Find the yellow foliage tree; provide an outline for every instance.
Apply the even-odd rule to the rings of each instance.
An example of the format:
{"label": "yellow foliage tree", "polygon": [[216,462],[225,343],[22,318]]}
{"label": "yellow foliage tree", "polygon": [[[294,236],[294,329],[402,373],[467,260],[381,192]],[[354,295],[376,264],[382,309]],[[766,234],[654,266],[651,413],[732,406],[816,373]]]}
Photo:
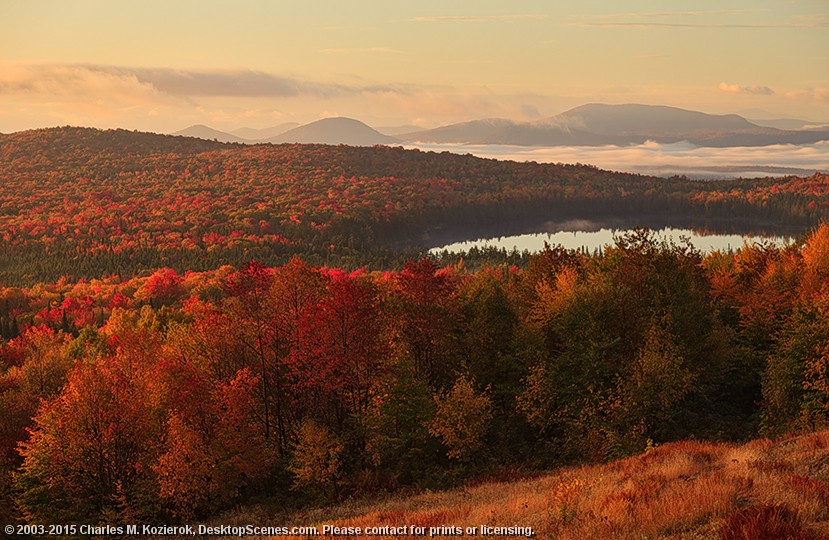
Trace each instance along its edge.
{"label": "yellow foliage tree", "polygon": [[492,416],[492,405],[490,397],[484,393],[477,393],[474,389],[472,381],[466,377],[462,375],[456,382],[451,390],[442,395],[435,396],[436,412],[435,418],[430,422],[428,427],[430,434],[442,440],[447,449],[447,454],[450,458],[464,461],[469,459],[483,446],[483,438]]}
{"label": "yellow foliage tree", "polygon": [[343,446],[338,437],[325,426],[309,420],[303,423],[298,434],[298,441],[295,447],[289,469],[295,476],[295,487],[329,488],[334,487],[339,476]]}

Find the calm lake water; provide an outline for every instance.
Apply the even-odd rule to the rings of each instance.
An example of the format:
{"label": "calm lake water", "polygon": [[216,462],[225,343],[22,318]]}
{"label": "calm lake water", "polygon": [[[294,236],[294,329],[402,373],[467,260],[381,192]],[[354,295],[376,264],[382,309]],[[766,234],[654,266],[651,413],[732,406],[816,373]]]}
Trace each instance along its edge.
{"label": "calm lake water", "polygon": [[[555,232],[544,232],[458,242],[433,248],[429,251],[436,254],[446,250],[452,252],[463,252],[475,247],[481,248],[488,247],[503,248],[509,251],[515,248],[520,251],[526,250],[533,252],[543,250],[545,242],[551,245],[559,244],[568,249],[586,249],[591,253],[600,248],[614,244],[614,237],[626,233],[625,229],[600,228],[596,230],[571,230]],[[685,238],[689,239],[692,245],[702,252],[735,250],[747,243],[775,244],[780,247],[794,240],[790,237],[776,236],[750,236],[735,234],[702,234],[689,229],[669,228],[654,230],[658,238],[679,243]]]}

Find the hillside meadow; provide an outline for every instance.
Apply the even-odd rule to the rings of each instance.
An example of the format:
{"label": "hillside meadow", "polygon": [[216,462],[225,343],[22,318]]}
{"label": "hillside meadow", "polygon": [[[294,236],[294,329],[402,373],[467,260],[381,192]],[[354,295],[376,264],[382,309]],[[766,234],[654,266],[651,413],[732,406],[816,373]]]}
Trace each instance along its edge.
{"label": "hillside meadow", "polygon": [[[417,526],[425,531],[421,536],[478,538],[529,537],[568,540],[601,539],[746,540],[783,539],[801,540],[829,538],[829,431],[821,431],[772,439],[761,438],[742,445],[684,440],[651,448],[641,454],[602,465],[570,467],[535,478],[505,482],[484,483],[447,491],[327,507],[286,517],[284,523],[315,527],[322,533],[324,525],[352,532],[407,526],[407,535]],[[272,509],[262,505],[226,517],[224,523],[270,523],[273,518]],[[406,535],[376,535],[372,538],[400,538]],[[477,527],[475,534],[467,534],[467,527]],[[321,536],[341,539],[347,534]],[[463,530],[464,534],[448,535],[453,530]]]}

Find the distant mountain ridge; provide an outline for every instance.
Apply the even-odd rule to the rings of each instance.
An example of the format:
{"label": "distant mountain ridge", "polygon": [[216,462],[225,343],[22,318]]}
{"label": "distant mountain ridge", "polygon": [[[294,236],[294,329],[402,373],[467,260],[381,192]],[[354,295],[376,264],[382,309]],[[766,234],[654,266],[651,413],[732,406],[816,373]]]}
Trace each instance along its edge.
{"label": "distant mountain ridge", "polygon": [[236,136],[241,137],[250,141],[259,141],[274,137],[300,126],[300,124],[296,122],[288,122],[274,126],[260,129],[245,127],[234,130],[230,133]]}
{"label": "distant mountain ridge", "polygon": [[667,106],[631,104],[623,105],[587,104],[572,109],[542,122],[554,125],[567,125],[579,128],[591,133],[610,134],[626,134],[648,132],[662,132],[669,133],[679,131],[686,132],[691,131],[717,129],[737,130],[750,129],[758,127],[737,114],[715,115]]}
{"label": "distant mountain ridge", "polygon": [[171,134],[175,136],[180,136],[193,137],[208,140],[215,140],[220,142],[233,143],[243,143],[250,144],[252,141],[221,131],[217,130],[201,124],[197,124]]}
{"label": "distant mountain ridge", "polygon": [[171,134],[232,143],[259,144],[305,143],[359,146],[372,146],[378,144],[400,144],[401,140],[384,134],[355,119],[338,117],[324,119],[303,125],[288,123],[264,129],[242,128],[235,130],[233,134],[221,131],[202,125],[195,125]]}
{"label": "distant mountain ridge", "polygon": [[715,115],[666,106],[631,104],[619,105],[587,104],[546,119],[534,122],[518,122],[502,119],[477,120],[398,136],[406,142],[538,146],[592,146],[641,144],[649,140],[661,143],[689,142],[698,146],[724,147],[729,146],[762,146],[774,144],[807,144],[829,139],[829,130],[784,130],[756,125],[737,114]]}
{"label": "distant mountain ridge", "polygon": [[[481,119],[444,126],[433,129],[401,133],[399,128],[393,128],[394,136],[382,133],[358,120],[343,117],[323,119],[303,125],[288,123],[264,129],[243,128],[227,133],[202,125],[192,126],[173,134],[234,143],[255,144],[309,143],[360,146],[409,143],[502,145],[531,146],[622,146],[642,144],[648,141],[667,144],[685,141],[702,147],[763,146],[778,144],[809,144],[829,139],[829,127],[803,124],[801,129],[779,129],[768,124],[758,125],[737,114],[717,115],[667,106],[634,104],[614,105],[592,103],[580,106],[549,118],[533,122],[520,122],[499,118]],[[779,125],[785,127],[797,124],[781,120]]]}

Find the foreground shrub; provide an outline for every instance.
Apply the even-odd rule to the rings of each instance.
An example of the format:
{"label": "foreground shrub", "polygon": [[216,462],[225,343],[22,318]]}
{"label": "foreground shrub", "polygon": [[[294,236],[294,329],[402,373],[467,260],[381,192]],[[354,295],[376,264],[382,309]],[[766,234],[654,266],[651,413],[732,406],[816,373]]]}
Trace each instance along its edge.
{"label": "foreground shrub", "polygon": [[815,536],[802,529],[800,518],[785,506],[778,504],[766,504],[743,507],[730,515],[721,531],[721,540],[775,540],[779,539],[796,540],[813,540]]}

